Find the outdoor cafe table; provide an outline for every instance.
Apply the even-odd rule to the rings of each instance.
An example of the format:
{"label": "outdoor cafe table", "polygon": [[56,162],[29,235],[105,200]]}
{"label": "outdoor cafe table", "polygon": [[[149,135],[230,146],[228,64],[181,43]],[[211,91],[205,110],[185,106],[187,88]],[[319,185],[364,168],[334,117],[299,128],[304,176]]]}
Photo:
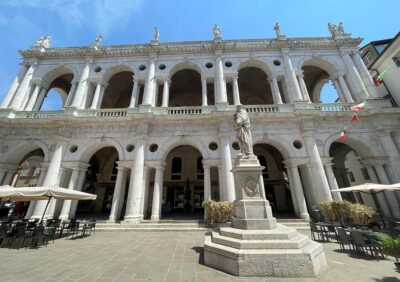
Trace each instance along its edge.
{"label": "outdoor cafe table", "polygon": [[[323,237],[326,236],[327,241],[330,241],[328,236],[326,235],[333,229],[330,229],[335,227],[334,223],[323,222],[319,222],[315,224],[320,227],[322,232],[323,232]],[[335,234],[336,236],[336,232],[335,230]]]}

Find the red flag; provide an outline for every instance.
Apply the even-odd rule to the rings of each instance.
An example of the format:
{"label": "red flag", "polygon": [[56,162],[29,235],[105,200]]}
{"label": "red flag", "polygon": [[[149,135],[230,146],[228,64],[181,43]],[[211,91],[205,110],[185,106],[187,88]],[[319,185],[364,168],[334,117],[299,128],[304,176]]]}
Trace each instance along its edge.
{"label": "red flag", "polygon": [[361,103],[354,106],[350,107],[351,110],[356,111],[364,110],[365,105],[365,101]]}
{"label": "red flag", "polygon": [[382,83],[384,78],[386,74],[386,73],[390,70],[386,69],[384,71],[379,74],[376,78],[374,78],[375,85],[378,86]]}
{"label": "red flag", "polygon": [[347,136],[348,136],[347,130],[346,128],[344,129],[340,132],[340,135],[339,140],[342,142],[344,142]]}
{"label": "red flag", "polygon": [[351,119],[351,121],[356,121],[360,120],[360,118],[357,113],[354,113]]}

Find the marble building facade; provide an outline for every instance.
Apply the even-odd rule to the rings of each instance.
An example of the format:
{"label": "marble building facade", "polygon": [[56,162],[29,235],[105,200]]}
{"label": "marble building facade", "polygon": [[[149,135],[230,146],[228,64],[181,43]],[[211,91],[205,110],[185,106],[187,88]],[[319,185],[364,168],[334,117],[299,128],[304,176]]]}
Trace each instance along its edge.
{"label": "marble building facade", "polygon": [[[360,39],[335,29],[329,37],[307,38],[286,38],[278,29],[276,38],[247,40],[222,40],[219,28],[215,27],[213,40],[188,42],[160,42],[158,30],[150,43],[113,46],[102,46],[100,36],[91,46],[51,48],[49,38],[41,37],[30,49],[20,51],[23,62],[1,105],[0,114],[0,185],[16,183],[25,159],[36,165],[30,174],[36,185],[55,185],[99,194],[96,203],[86,207],[75,201],[52,201],[46,217],[74,218],[78,211],[104,214],[111,221],[133,222],[145,219],[159,220],[172,210],[190,213],[201,208],[201,202],[208,199],[235,201],[232,161],[238,153],[232,116],[236,105],[243,104],[250,115],[255,153],[266,168],[263,172],[264,187],[276,213],[292,213],[307,220],[312,207],[325,200],[342,199],[340,193],[330,192],[339,187],[349,186],[347,154],[352,151],[359,168],[364,170],[365,182],[400,183],[400,110],[378,96],[373,81],[359,54]],[[400,218],[399,194],[380,194],[378,200],[385,216]],[[344,142],[339,142],[339,133],[352,117],[350,106],[366,101],[364,109],[358,112],[361,120],[348,126],[349,135]],[[329,80],[334,85],[339,100],[335,103],[325,104],[320,102],[321,89]],[[49,92],[55,90],[62,99],[62,108],[50,111],[40,110]],[[40,217],[47,203],[39,201],[30,203],[27,217]],[[183,201],[191,204],[185,208]]]}

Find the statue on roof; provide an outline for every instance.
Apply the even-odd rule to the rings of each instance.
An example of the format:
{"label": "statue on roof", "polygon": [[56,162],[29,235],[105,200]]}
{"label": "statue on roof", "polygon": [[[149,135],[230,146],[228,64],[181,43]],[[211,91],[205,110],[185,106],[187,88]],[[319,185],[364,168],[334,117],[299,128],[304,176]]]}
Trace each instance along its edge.
{"label": "statue on roof", "polygon": [[340,34],[344,34],[345,32],[344,31],[342,22],[340,22],[337,28],[337,33]]}
{"label": "statue on roof", "polygon": [[214,40],[218,40],[221,39],[221,33],[220,28],[216,23],[213,28]]}
{"label": "statue on roof", "polygon": [[153,37],[153,41],[159,41],[160,33],[159,27],[155,27],[154,35]]}
{"label": "statue on roof", "polygon": [[281,32],[279,23],[277,22],[274,27],[273,29],[275,32],[277,37],[283,36],[282,35],[282,33]]}
{"label": "statue on roof", "polygon": [[48,35],[47,36],[41,35],[36,41],[34,45],[34,47],[40,47],[49,48],[51,43],[51,37],[52,36]]}
{"label": "statue on roof", "polygon": [[329,23],[328,24],[328,29],[332,36],[338,35],[337,34],[337,26],[333,24]]}
{"label": "statue on roof", "polygon": [[99,34],[95,39],[95,40],[91,45],[92,47],[96,49],[100,46],[101,46],[101,43],[103,39],[103,35],[104,34],[100,33]]}

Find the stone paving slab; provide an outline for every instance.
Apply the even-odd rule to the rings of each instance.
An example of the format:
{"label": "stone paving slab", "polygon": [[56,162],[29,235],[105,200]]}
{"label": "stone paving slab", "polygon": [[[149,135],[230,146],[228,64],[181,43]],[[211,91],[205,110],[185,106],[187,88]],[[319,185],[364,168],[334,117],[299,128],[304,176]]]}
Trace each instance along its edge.
{"label": "stone paving slab", "polygon": [[204,232],[150,232],[146,233],[124,232],[98,232],[90,237],[73,240],[59,239],[53,244],[37,249],[16,249],[0,248],[0,281],[165,281],[194,281],[198,282],[205,281],[317,281],[380,281],[391,282],[400,281],[400,273],[396,272],[393,258],[377,261],[369,256],[358,256],[342,251],[337,243],[323,243],[329,267],[317,279],[275,278],[240,278],[203,266],[203,252]]}

